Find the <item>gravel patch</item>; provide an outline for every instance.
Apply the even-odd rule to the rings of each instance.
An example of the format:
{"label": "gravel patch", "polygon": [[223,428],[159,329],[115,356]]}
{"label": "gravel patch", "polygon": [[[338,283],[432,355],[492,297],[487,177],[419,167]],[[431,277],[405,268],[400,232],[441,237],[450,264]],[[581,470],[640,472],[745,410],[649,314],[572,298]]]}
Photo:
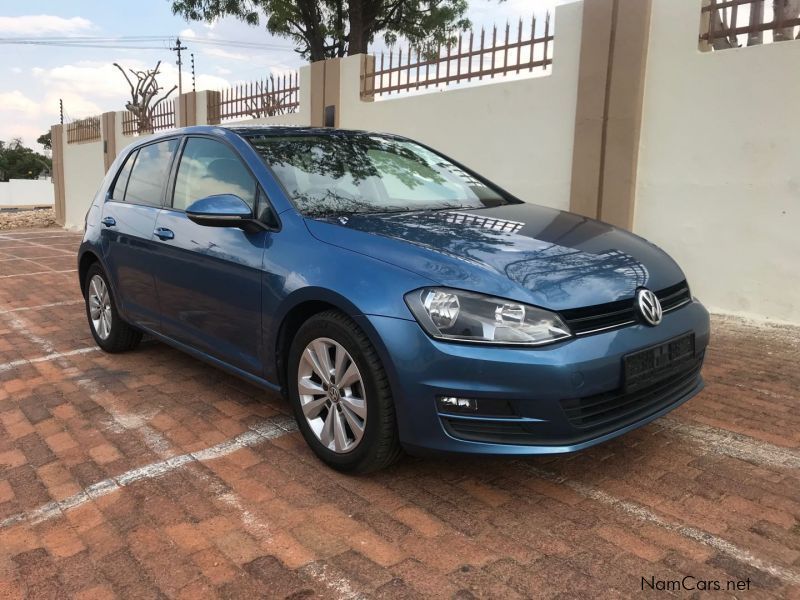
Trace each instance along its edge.
{"label": "gravel patch", "polygon": [[29,228],[59,227],[55,221],[55,214],[54,209],[49,208],[47,209],[0,211],[0,231],[7,230]]}

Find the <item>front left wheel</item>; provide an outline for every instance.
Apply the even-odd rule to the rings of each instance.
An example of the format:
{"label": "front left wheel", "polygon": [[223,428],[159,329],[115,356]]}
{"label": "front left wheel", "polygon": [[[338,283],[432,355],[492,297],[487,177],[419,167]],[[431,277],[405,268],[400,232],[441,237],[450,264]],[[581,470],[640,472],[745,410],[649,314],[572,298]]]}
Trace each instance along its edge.
{"label": "front left wheel", "polygon": [[142,333],[130,325],[121,318],[118,312],[116,303],[105,273],[99,264],[95,263],[89,269],[86,277],[84,295],[85,299],[87,316],[92,334],[99,347],[106,352],[115,353],[134,349],[142,339]]}

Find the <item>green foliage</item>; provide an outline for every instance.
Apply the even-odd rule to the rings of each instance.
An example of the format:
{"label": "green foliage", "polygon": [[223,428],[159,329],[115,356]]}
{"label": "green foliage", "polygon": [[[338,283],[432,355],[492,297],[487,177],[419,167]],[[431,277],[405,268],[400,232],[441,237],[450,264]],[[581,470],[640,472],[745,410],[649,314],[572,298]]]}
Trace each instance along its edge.
{"label": "green foliage", "polygon": [[366,52],[369,44],[380,33],[389,44],[402,36],[424,52],[452,40],[456,31],[467,29],[471,23],[464,16],[468,5],[467,0],[171,0],[173,12],[189,20],[210,22],[219,17],[232,16],[252,25],[265,23],[267,30],[273,34],[293,39],[298,51],[304,58],[314,61]]}
{"label": "green foliage", "polygon": [[48,131],[37,138],[37,143],[41,145],[47,150],[51,150],[51,133],[52,132]]}
{"label": "green foliage", "polygon": [[7,181],[11,179],[36,179],[42,171],[50,172],[52,164],[50,159],[43,155],[23,146],[20,139],[13,139],[8,144],[0,140],[0,181]]}

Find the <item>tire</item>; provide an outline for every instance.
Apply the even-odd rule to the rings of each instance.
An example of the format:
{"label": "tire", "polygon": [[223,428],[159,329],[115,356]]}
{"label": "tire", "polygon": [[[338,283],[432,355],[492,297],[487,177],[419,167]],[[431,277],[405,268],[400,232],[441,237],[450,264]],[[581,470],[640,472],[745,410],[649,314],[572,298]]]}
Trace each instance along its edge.
{"label": "tire", "polygon": [[[382,469],[397,461],[402,454],[390,385],[384,369],[373,346],[354,321],[338,311],[330,310],[313,316],[301,326],[293,341],[289,352],[287,377],[290,401],[300,430],[309,446],[322,461],[336,470],[352,473],[365,473]],[[314,356],[322,356],[327,350],[333,385],[337,371],[335,363],[341,348],[347,353],[341,367],[340,381],[346,383],[341,388],[330,384],[322,389],[329,390],[334,387],[339,391],[322,392],[318,389],[325,385],[312,365]],[[329,416],[333,423],[330,430],[336,431],[336,419],[343,425],[341,437],[326,435]],[[355,376],[347,365],[355,364],[358,381],[349,383]],[[311,421],[307,415],[314,415],[317,406],[327,406]],[[351,448],[338,443],[342,438],[354,444]],[[356,429],[363,424],[363,432],[356,442]],[[365,406],[363,422],[353,409],[363,411]],[[306,393],[301,400],[301,377],[304,393],[316,390],[315,394]],[[313,342],[312,354],[305,353]],[[333,409],[338,410],[338,415],[330,415]]]}
{"label": "tire", "polygon": [[[100,264],[96,263],[90,266],[86,276],[84,294],[87,317],[91,332],[98,346],[106,352],[113,353],[124,352],[134,349],[140,342],[142,338],[142,332],[134,328],[122,319],[119,314],[116,302],[107,277]],[[92,305],[93,301],[103,289],[99,282],[104,286],[106,294],[103,306],[106,312],[105,320],[93,318]],[[95,315],[99,314],[95,310]]]}

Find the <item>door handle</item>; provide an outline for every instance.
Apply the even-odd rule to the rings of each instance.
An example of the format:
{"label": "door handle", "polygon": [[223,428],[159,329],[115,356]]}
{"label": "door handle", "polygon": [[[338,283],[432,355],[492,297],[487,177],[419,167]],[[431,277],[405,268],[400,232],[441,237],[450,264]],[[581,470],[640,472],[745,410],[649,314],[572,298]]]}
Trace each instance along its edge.
{"label": "door handle", "polygon": [[101,223],[107,227],[111,227],[116,226],[116,222],[114,218],[109,216],[102,219]]}
{"label": "door handle", "polygon": [[167,228],[160,227],[155,229],[154,235],[163,241],[168,240],[174,239],[174,232]]}

